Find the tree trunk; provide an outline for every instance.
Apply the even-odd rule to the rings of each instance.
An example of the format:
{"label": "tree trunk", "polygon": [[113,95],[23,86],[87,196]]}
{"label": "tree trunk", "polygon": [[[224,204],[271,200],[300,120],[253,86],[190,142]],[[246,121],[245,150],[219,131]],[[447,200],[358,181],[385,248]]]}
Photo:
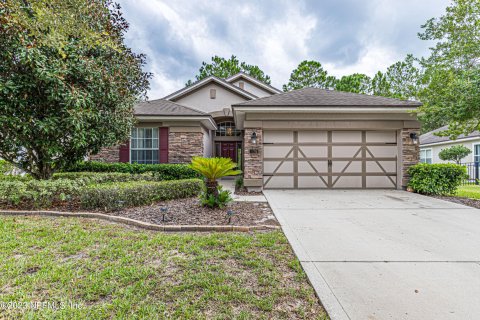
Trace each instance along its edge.
{"label": "tree trunk", "polygon": [[206,181],[207,195],[213,195],[216,199],[218,196],[218,182],[216,181]]}

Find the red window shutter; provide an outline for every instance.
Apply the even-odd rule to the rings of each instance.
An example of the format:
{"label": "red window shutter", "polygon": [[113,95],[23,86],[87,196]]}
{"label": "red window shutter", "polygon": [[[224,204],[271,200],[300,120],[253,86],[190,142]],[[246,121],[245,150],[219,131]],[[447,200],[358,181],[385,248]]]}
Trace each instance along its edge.
{"label": "red window shutter", "polygon": [[162,163],[168,163],[168,155],[169,149],[168,151],[169,135],[169,128],[167,127],[160,127],[159,130],[159,145],[160,143],[159,150],[159,162]]}
{"label": "red window shutter", "polygon": [[128,163],[130,158],[129,152],[130,153],[129,141],[128,141],[124,144],[120,145],[119,152],[119,162],[124,162]]}

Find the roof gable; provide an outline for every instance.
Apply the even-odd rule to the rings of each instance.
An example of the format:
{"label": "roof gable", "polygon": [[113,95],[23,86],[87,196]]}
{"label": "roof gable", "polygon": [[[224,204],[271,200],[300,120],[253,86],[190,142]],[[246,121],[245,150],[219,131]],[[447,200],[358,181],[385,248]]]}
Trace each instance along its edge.
{"label": "roof gable", "polygon": [[415,101],[403,100],[363,94],[359,94],[339,91],[315,88],[304,88],[270,96],[238,104],[235,106],[353,106],[357,107],[366,106],[394,106],[417,107],[422,103]]}
{"label": "roof gable", "polygon": [[255,78],[251,76],[250,76],[243,72],[240,72],[224,80],[230,83],[232,83],[240,79],[244,79],[251,84],[269,92],[272,94],[284,93],[280,90]]}
{"label": "roof gable", "polygon": [[171,94],[164,97],[163,99],[175,101],[183,97],[188,95],[193,92],[213,82],[238,95],[249,100],[258,98],[257,96],[242,89],[233,85],[230,83],[224,80],[214,76],[209,77],[205,78],[194,83],[190,86],[181,89]]}

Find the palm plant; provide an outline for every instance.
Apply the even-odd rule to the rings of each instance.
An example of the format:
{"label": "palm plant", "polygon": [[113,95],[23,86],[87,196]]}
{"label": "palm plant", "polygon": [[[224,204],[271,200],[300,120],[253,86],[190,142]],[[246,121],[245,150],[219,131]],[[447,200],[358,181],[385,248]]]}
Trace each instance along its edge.
{"label": "palm plant", "polygon": [[218,183],[217,179],[227,176],[232,176],[237,175],[243,172],[240,170],[236,170],[237,165],[229,158],[216,157],[216,158],[193,157],[192,162],[191,160],[190,168],[204,176],[205,180],[207,195],[213,195],[215,198],[218,197]]}

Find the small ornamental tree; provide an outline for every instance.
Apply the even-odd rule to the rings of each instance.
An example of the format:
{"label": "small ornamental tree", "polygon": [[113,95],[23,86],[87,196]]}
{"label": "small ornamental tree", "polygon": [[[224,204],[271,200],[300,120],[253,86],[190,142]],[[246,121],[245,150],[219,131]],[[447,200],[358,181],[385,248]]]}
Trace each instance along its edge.
{"label": "small ornamental tree", "polygon": [[146,95],[150,74],[142,72],[142,66],[145,62],[145,56],[133,53],[123,42],[128,25],[120,11],[120,7],[107,0],[72,0],[68,1],[58,0],[45,1],[41,0],[5,0],[0,3],[0,157],[19,167],[37,179],[48,179],[55,171],[83,159],[87,154],[98,152],[102,147],[111,146],[126,140],[134,122],[133,107],[138,100]]}
{"label": "small ornamental tree", "polygon": [[462,145],[458,145],[450,147],[444,149],[439,152],[439,158],[444,161],[453,161],[458,164],[460,164],[462,159],[469,155],[472,151],[468,148]]}
{"label": "small ornamental tree", "polygon": [[218,179],[227,176],[234,176],[243,173],[239,170],[236,170],[237,164],[233,162],[230,158],[224,158],[220,157],[214,158],[194,157],[191,162],[190,168],[199,173],[205,178],[206,192],[201,196],[203,204],[212,207],[220,206],[221,207],[227,202],[231,200],[229,192],[227,190],[219,192]]}

